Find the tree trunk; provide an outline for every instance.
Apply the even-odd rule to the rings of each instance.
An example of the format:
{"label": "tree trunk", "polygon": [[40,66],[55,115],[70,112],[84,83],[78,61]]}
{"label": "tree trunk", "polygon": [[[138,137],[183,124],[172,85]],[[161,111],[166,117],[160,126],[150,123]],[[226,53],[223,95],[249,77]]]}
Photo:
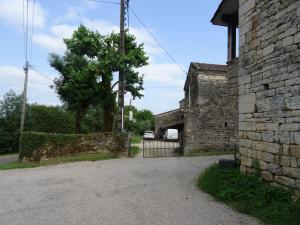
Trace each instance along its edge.
{"label": "tree trunk", "polygon": [[105,105],[104,110],[104,131],[107,132],[112,132],[113,130],[114,113],[114,102],[111,102],[113,103],[107,104]]}
{"label": "tree trunk", "polygon": [[111,81],[108,76],[103,76],[103,83],[106,97],[105,95],[104,99],[105,97],[105,102],[103,106],[104,110],[104,131],[107,132],[112,132],[113,130],[114,115],[115,105],[115,101],[112,88],[111,85]]}
{"label": "tree trunk", "polygon": [[76,112],[76,116],[75,120],[76,118],[75,125],[75,132],[77,133],[81,133],[81,126],[82,116],[82,112],[81,110],[77,110]]}

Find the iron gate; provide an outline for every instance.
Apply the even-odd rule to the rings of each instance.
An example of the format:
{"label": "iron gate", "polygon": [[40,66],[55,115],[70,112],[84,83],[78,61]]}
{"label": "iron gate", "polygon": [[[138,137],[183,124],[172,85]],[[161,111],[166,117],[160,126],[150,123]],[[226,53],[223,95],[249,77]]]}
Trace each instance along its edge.
{"label": "iron gate", "polygon": [[180,146],[179,142],[168,142],[161,140],[148,140],[144,139],[143,142],[143,157],[146,158],[166,157],[174,157],[182,155],[182,149]]}

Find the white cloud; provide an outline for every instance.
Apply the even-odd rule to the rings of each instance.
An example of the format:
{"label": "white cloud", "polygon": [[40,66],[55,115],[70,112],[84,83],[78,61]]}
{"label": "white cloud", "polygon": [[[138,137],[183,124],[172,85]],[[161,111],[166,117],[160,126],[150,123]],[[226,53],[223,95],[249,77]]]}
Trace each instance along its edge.
{"label": "white cloud", "polygon": [[[3,24],[7,25],[11,25],[19,29],[22,28],[23,24],[23,0],[1,0],[0,3],[0,19]],[[45,22],[45,18],[46,12],[38,2],[36,2],[35,5],[34,23],[34,27],[38,28],[42,28],[44,26]],[[33,4],[33,0],[29,1],[28,9],[29,19],[29,24],[30,26],[32,20]],[[26,8],[26,1],[24,1],[25,3],[24,7]],[[25,19],[26,17],[26,10],[25,12]]]}
{"label": "white cloud", "polygon": [[172,86],[178,86],[183,87],[186,77],[186,75],[180,70],[176,64],[168,63],[164,63],[160,64],[151,64],[147,66],[140,69],[139,68],[139,72],[145,74],[145,80],[147,81],[151,81],[158,82],[161,84]]}
{"label": "white cloud", "polygon": [[75,26],[71,26],[66,24],[59,24],[61,25],[56,25],[51,27],[50,32],[50,34],[40,33],[34,34],[33,37],[33,42],[38,45],[49,50],[50,52],[63,53],[66,49],[65,45],[63,41],[64,38],[68,38],[72,36],[72,34],[76,28]]}
{"label": "white cloud", "polygon": [[[50,105],[54,105],[61,104],[57,97],[53,90],[49,86],[53,83],[44,77],[36,71],[31,70],[29,71],[28,88],[28,102],[37,102],[43,104]],[[2,65],[0,68],[0,81],[1,79],[0,88],[0,95],[1,97],[12,88],[18,94],[22,93],[23,89],[24,77],[25,77],[23,69],[8,65]],[[55,78],[52,75],[51,78]]]}

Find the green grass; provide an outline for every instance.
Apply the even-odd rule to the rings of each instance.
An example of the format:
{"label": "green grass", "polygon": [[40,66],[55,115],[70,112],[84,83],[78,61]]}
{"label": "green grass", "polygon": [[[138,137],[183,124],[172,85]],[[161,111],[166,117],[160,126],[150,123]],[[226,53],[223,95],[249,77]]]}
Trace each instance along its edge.
{"label": "green grass", "polygon": [[204,171],[200,176],[198,180],[198,186],[204,191],[212,195],[218,200],[224,202],[232,207],[242,213],[248,214],[257,218],[269,225],[300,225],[300,201],[292,201],[292,191],[281,189],[283,188],[276,187],[262,181],[259,177],[253,176],[246,176],[240,173],[239,168],[232,168],[222,169],[217,165],[213,165]]}
{"label": "green grass", "polygon": [[226,155],[232,155],[234,154],[234,150],[229,150],[225,151],[219,150],[221,151],[214,150],[210,151],[194,150],[184,156],[190,157],[197,156],[209,156]]}
{"label": "green grass", "polygon": [[42,160],[39,162],[28,162],[24,163],[14,162],[4,164],[0,164],[0,170],[19,169],[27,168],[31,168],[43,166],[47,166],[60,164],[67,163],[82,161],[95,161],[111,159],[115,158],[118,156],[116,154],[108,153],[97,153],[93,154],[80,154],[72,156],[67,156],[54,158],[47,160]]}
{"label": "green grass", "polygon": [[133,157],[140,153],[140,148],[136,146],[131,146],[130,149],[130,156]]}
{"label": "green grass", "polygon": [[142,136],[134,135],[131,137],[131,143],[134,144],[138,144],[142,142],[143,137]]}

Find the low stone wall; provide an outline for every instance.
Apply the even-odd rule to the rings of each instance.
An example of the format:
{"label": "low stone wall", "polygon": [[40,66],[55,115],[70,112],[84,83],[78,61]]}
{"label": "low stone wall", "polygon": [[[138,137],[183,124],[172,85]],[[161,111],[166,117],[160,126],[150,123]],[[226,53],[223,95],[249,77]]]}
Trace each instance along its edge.
{"label": "low stone wall", "polygon": [[41,133],[29,132],[25,133],[22,141],[23,148],[22,155],[22,161],[39,161],[42,159],[56,158],[55,157],[72,155],[82,153],[115,153],[124,152],[128,150],[128,136],[124,134],[125,135],[114,135],[111,133],[103,133],[81,134],[55,134]]}

